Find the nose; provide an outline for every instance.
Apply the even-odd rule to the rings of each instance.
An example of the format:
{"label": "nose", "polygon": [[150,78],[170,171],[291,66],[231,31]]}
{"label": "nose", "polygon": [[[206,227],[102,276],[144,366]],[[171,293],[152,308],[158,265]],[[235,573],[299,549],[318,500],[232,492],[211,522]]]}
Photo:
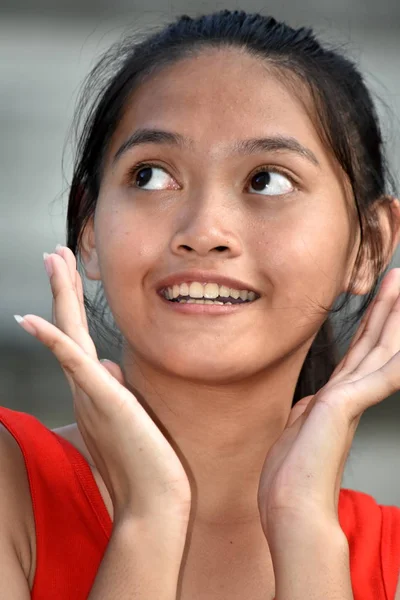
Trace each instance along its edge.
{"label": "nose", "polygon": [[206,198],[199,199],[199,195],[185,207],[185,214],[180,213],[174,234],[171,241],[172,251],[176,255],[186,256],[190,254],[203,257],[222,254],[226,257],[235,257],[240,255],[242,251],[241,238],[239,234],[240,226],[243,221],[243,216],[225,201],[218,202],[215,194],[208,193]]}

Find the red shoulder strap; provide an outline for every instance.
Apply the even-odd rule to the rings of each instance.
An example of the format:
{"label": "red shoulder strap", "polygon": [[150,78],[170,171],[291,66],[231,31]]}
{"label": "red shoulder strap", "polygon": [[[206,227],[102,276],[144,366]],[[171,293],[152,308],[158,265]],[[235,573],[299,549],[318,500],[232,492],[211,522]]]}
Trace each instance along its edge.
{"label": "red shoulder strap", "polygon": [[27,414],[0,407],[0,421],[17,441],[23,455],[30,487],[36,530],[36,572],[31,596],[33,600],[43,600],[47,598],[57,598],[57,600],[85,600],[88,595],[107,545],[111,532],[111,521],[89,466],[83,457],[74,446],[47,428],[36,418]]}

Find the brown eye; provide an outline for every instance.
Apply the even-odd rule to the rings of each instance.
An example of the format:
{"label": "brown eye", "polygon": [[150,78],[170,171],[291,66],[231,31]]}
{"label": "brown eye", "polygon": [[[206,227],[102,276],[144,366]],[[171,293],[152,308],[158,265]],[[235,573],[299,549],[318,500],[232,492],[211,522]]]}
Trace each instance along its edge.
{"label": "brown eye", "polygon": [[292,183],[289,178],[281,173],[264,168],[252,176],[251,180],[251,187],[253,187],[256,192],[267,192],[262,195],[282,195],[291,192],[294,188]]}
{"label": "brown eye", "polygon": [[151,178],[151,172],[153,168],[154,167],[144,167],[137,171],[135,183],[136,184],[140,187],[143,185],[146,185]]}
{"label": "brown eye", "polygon": [[[135,187],[149,191],[167,189],[171,189],[169,182],[171,178],[165,170],[160,165],[143,164],[133,168],[131,175],[132,180]],[[149,185],[154,187],[146,188]]]}

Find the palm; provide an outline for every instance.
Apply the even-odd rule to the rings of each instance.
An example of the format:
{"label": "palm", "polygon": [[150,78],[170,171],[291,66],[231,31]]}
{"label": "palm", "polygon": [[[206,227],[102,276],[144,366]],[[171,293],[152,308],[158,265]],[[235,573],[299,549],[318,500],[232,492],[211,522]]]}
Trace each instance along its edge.
{"label": "palm", "polygon": [[258,503],[261,521],[266,537],[273,535],[273,531],[280,518],[317,511],[332,519],[338,519],[338,499],[345,465],[358,424],[363,413],[367,408],[382,401],[400,388],[400,328],[399,269],[392,269],[385,278],[378,295],[366,314],[345,356],[336,368],[327,384],[313,396],[304,397],[292,408],[285,429],[267,454],[261,473],[258,494]]}

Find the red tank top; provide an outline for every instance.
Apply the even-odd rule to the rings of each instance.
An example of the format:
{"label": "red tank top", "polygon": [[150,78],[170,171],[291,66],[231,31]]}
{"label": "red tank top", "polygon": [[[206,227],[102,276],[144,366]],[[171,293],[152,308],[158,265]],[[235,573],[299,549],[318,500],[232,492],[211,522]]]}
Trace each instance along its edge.
{"label": "red tank top", "polygon": [[[88,463],[75,447],[30,415],[0,407],[0,421],[17,441],[25,461],[31,493],[36,533],[37,560],[35,577],[31,596],[32,600],[86,600],[88,596],[111,534],[112,523]],[[339,504],[339,522],[349,542],[351,576],[355,600],[394,600],[400,568],[400,507],[379,505],[371,496],[364,493],[341,488]]]}

